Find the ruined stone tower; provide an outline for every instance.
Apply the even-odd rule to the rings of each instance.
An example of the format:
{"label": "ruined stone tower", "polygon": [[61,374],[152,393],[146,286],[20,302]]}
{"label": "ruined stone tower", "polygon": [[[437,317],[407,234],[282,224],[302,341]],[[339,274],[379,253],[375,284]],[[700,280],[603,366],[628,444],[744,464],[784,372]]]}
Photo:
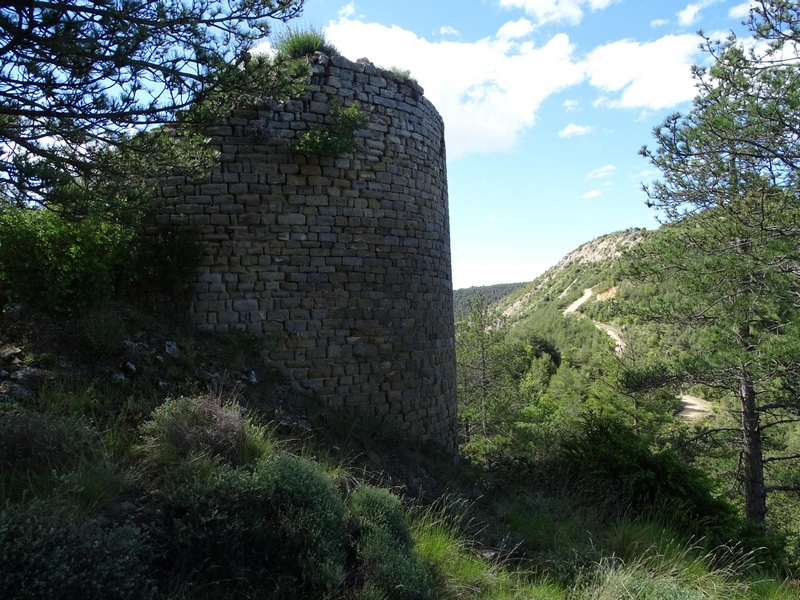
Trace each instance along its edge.
{"label": "ruined stone tower", "polygon": [[[317,53],[311,62],[313,74],[306,96],[284,104],[272,103],[258,109],[234,111],[231,116],[207,131],[221,154],[221,163],[206,183],[193,183],[182,177],[170,177],[161,189],[158,219],[161,224],[188,222],[199,230],[204,256],[191,299],[190,317],[200,330],[224,332],[237,327],[268,336],[274,341],[268,360],[285,371],[302,387],[315,391],[333,409],[392,419],[413,438],[436,440],[454,450],[456,445],[455,356],[445,146],[443,120],[415,82],[375,67],[366,61],[354,62]],[[328,123],[328,100],[348,105],[355,103],[370,117],[367,129],[357,132],[358,150],[338,158],[301,155],[290,150],[290,141],[310,128]]]}

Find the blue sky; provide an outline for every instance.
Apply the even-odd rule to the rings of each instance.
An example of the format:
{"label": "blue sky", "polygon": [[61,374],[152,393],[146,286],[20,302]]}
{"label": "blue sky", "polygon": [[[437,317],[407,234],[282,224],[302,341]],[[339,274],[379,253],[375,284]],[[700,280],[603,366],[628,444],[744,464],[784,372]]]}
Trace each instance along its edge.
{"label": "blue sky", "polygon": [[300,22],[324,29],[330,41],[351,61],[365,56],[379,66],[408,68],[445,119],[448,162],[454,288],[532,280],[577,246],[597,236],[630,227],[657,227],[653,214],[645,205],[641,184],[659,176],[637,152],[643,144],[652,145],[652,131],[669,113],[688,111],[695,92],[690,67],[709,60],[699,49],[698,29],[719,39],[731,32],[747,33],[741,23],[748,13],[747,0],[353,0],[308,0]]}

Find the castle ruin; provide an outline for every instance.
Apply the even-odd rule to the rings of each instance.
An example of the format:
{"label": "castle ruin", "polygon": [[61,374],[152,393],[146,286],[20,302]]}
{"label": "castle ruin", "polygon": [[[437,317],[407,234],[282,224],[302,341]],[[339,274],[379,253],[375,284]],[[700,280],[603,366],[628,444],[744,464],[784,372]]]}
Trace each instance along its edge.
{"label": "castle ruin", "polygon": [[[268,102],[263,107],[236,111],[207,131],[221,155],[221,163],[203,184],[181,177],[169,177],[160,190],[158,224],[191,224],[199,233],[204,256],[190,298],[190,319],[201,331],[224,332],[237,328],[269,336],[274,342],[266,358],[308,390],[316,392],[331,409],[392,420],[414,439],[433,439],[454,451],[457,443],[455,354],[444,128],[442,118],[414,81],[364,62],[316,53],[311,61],[312,79],[304,97],[286,103]],[[341,158],[297,154],[289,143],[311,127],[329,124],[328,101],[348,106],[355,104],[370,117],[366,129],[356,132],[358,150]]]}

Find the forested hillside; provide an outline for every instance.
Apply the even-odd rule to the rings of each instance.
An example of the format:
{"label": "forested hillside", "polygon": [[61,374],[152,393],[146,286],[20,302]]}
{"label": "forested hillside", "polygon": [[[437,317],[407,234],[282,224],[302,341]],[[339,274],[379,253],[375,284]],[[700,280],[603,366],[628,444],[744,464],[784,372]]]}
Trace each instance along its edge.
{"label": "forested hillside", "polygon": [[508,284],[499,284],[487,286],[475,286],[467,288],[461,288],[453,291],[453,298],[454,314],[457,316],[465,312],[470,301],[480,296],[489,304],[493,304],[503,299],[526,285],[526,283],[512,283]]}

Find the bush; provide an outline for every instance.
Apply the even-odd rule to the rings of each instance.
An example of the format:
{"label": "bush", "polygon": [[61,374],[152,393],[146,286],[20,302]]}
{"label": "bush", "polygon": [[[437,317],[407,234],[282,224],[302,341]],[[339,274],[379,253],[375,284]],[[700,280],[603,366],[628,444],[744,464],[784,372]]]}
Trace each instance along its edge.
{"label": "bush", "polygon": [[0,411],[0,473],[8,474],[14,472],[23,474],[27,472],[48,471],[74,466],[84,458],[92,456],[96,453],[95,447],[98,442],[98,433],[83,421],[24,411]]}
{"label": "bush", "polygon": [[78,220],[69,220],[51,211],[42,209],[22,209],[5,207],[0,213],[0,285],[8,300],[51,311],[67,312],[99,304],[111,298],[130,285],[134,278],[132,265],[134,229],[98,218],[88,217]]}
{"label": "bush", "polygon": [[327,129],[313,127],[293,141],[291,148],[301,154],[312,154],[337,157],[356,150],[358,146],[355,132],[366,127],[369,118],[354,104],[348,107],[342,106],[331,100],[328,103],[328,112],[331,118],[331,123]]}
{"label": "bush", "polygon": [[94,522],[74,522],[66,507],[50,503],[35,502],[24,506],[6,506],[0,513],[0,597],[21,600],[43,600],[56,597],[60,600],[104,600],[145,599],[154,597],[154,588],[146,573],[146,565],[143,558],[148,550],[145,541],[133,527],[120,527],[104,530]]}
{"label": "bush", "polygon": [[250,462],[271,452],[272,443],[265,429],[254,424],[251,419],[244,416],[238,402],[223,402],[210,395],[192,397],[183,397],[168,400],[153,412],[151,420],[144,423],[140,428],[142,439],[141,449],[148,463],[159,466],[168,466],[197,452],[220,458],[228,463],[239,464]]}
{"label": "bush", "polygon": [[277,35],[275,41],[275,46],[278,56],[284,58],[299,59],[319,51],[331,56],[338,55],[339,53],[335,46],[329,43],[324,34],[314,27],[302,28],[293,28],[289,27],[283,32]]}
{"label": "bush", "polygon": [[252,472],[220,465],[205,479],[199,477],[166,493],[163,502],[164,518],[154,536],[163,551],[165,576],[183,581],[183,593],[199,582],[208,590],[217,587],[278,598],[297,597],[332,597],[343,580],[345,559],[342,524],[343,506],[336,489],[314,464],[288,455],[263,462]]}
{"label": "bush", "polygon": [[348,498],[346,519],[349,527],[355,537],[368,533],[378,531],[384,531],[393,539],[405,547],[411,548],[412,543],[411,532],[399,499],[386,490],[367,485],[361,485],[353,491]]}
{"label": "bush", "polygon": [[731,506],[714,495],[712,483],[702,471],[682,463],[676,454],[668,451],[656,452],[650,449],[646,439],[639,436],[627,426],[611,418],[590,415],[582,421],[579,431],[562,441],[558,450],[558,461],[561,474],[568,473],[587,483],[596,498],[598,493],[617,500],[640,515],[657,508],[674,513],[682,526],[690,529],[698,525],[723,524],[729,525],[734,513]]}
{"label": "bush", "polygon": [[358,578],[363,589],[361,597],[370,599],[411,600],[433,598],[432,581],[428,567],[421,558],[414,553],[410,529],[399,500],[388,491],[362,484],[349,496],[346,516],[358,562]]}

